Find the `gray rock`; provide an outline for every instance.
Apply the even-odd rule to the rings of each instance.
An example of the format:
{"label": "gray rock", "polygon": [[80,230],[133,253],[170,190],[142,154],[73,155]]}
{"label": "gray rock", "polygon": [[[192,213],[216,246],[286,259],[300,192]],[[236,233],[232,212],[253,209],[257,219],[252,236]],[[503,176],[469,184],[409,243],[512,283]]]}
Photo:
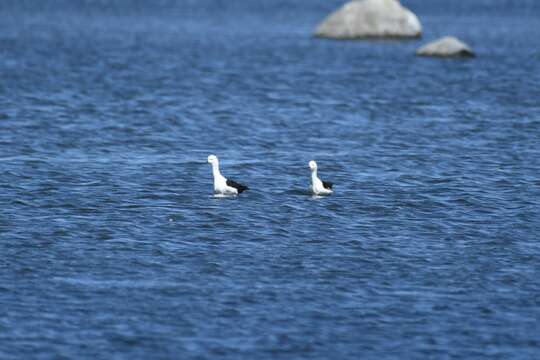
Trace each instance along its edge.
{"label": "gray rock", "polygon": [[475,55],[469,46],[461,41],[454,37],[447,36],[432,42],[424,46],[417,50],[416,54],[419,56],[446,57],[474,57]]}
{"label": "gray rock", "polygon": [[421,36],[422,31],[422,27],[419,20],[416,15],[409,10],[403,7],[398,0],[355,0],[345,4],[330,15],[319,24],[314,33],[315,36],[328,38],[341,39],[385,39],[416,38]]}

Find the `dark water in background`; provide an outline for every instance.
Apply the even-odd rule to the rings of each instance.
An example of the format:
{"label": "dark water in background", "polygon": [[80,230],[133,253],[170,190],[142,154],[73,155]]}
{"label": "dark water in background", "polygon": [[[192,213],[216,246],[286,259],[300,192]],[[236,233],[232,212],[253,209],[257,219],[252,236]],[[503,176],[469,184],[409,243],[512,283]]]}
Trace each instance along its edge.
{"label": "dark water in background", "polygon": [[[419,15],[425,30],[423,40],[406,42],[334,42],[310,38],[311,29],[340,1],[66,1],[1,1],[0,12],[0,358],[128,358],[266,359],[449,358],[538,359],[540,350],[540,1],[402,1]],[[480,56],[472,61],[443,61],[413,57],[416,47],[448,33],[469,42]],[[205,157],[212,152],[220,156],[223,173],[253,188],[238,199],[213,199],[211,173]],[[335,196],[315,200],[306,194],[309,159],[318,159],[321,176],[336,183]]]}

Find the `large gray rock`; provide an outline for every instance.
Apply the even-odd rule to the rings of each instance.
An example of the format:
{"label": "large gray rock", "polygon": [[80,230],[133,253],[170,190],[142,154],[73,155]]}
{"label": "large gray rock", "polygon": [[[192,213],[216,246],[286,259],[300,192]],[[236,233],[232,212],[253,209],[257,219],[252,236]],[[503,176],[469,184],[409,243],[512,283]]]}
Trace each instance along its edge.
{"label": "large gray rock", "polygon": [[447,36],[432,42],[424,46],[417,50],[416,54],[419,56],[446,57],[471,57],[476,56],[469,46],[461,41],[454,37]]}
{"label": "large gray rock", "polygon": [[416,15],[409,10],[403,7],[398,0],[356,0],[347,3],[331,14],[319,24],[314,33],[315,36],[338,39],[365,39],[378,38],[382,39],[415,38],[421,36],[422,28],[419,20]]}

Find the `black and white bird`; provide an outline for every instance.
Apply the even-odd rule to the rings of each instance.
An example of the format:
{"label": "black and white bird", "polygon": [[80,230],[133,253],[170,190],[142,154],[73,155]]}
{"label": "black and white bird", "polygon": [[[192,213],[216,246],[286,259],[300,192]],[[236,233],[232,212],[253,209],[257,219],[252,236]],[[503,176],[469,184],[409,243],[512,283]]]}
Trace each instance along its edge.
{"label": "black and white bird", "polygon": [[214,184],[214,194],[219,195],[237,195],[241,193],[246,190],[249,190],[249,188],[232,180],[228,179],[221,175],[219,168],[219,163],[218,158],[214,155],[209,155],[207,161],[212,165]]}
{"label": "black and white bird", "polygon": [[334,185],[330,182],[323,181],[317,177],[317,163],[313,160],[309,162],[309,167],[311,171],[311,189],[314,195],[328,195],[333,193],[332,186]]}

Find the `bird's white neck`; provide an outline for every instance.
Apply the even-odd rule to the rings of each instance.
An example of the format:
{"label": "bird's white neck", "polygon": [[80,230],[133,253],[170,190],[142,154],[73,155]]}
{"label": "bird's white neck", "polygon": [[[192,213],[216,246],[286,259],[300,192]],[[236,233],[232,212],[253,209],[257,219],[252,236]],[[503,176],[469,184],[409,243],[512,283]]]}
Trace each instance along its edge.
{"label": "bird's white neck", "polygon": [[217,179],[222,177],[222,176],[219,169],[219,165],[216,161],[215,163],[212,163],[212,167],[213,175],[214,179]]}
{"label": "bird's white neck", "polygon": [[317,174],[317,169],[313,169],[311,172],[312,181],[314,181],[318,179]]}

